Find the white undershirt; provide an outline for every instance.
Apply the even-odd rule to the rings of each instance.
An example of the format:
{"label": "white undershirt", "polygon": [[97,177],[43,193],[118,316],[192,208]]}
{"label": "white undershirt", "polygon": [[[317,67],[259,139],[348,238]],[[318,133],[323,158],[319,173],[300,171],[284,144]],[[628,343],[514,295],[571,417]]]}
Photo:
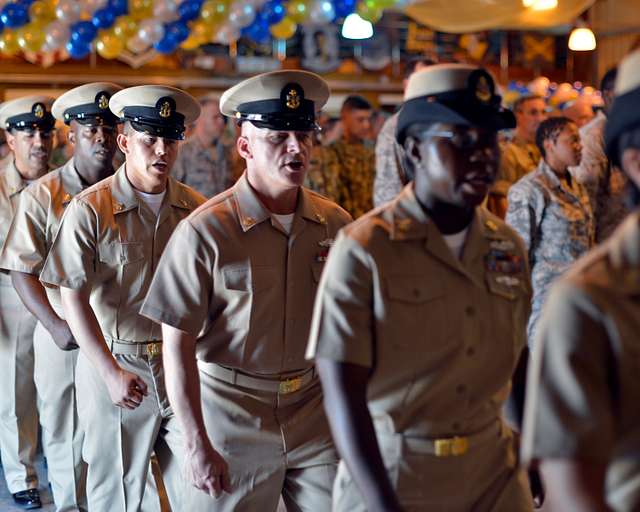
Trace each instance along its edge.
{"label": "white undershirt", "polygon": [[464,246],[469,228],[468,227],[463,230],[457,233],[450,235],[443,235],[444,240],[451,251],[458,259],[461,259]]}
{"label": "white undershirt", "polygon": [[294,218],[294,213],[285,215],[279,214],[272,214],[274,218],[278,221],[283,228],[287,234],[290,234]]}
{"label": "white undershirt", "polygon": [[163,200],[167,190],[157,194],[146,193],[138,190],[134,190],[140,199],[144,201],[147,206],[153,211],[156,216],[158,216],[161,206]]}

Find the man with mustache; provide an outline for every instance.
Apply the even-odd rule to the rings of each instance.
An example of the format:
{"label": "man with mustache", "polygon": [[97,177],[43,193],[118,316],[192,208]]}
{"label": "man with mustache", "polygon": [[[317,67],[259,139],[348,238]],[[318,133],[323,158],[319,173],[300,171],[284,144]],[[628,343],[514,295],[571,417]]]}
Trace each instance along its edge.
{"label": "man with mustache", "polygon": [[34,337],[35,381],[38,394],[39,412],[44,450],[55,504],[58,511],[87,510],[84,479],[86,468],[81,459],[82,433],[78,423],[75,387],[75,371],[78,349],[64,317],[58,288],[44,288],[38,278],[57,232],[63,213],[73,197],[89,186],[113,174],[112,160],[115,152],[118,119],[109,110],[109,98],[122,88],[112,83],[92,83],[77,87],[65,93],[53,103],[52,112],[55,117],[69,126],[69,143],[73,145],[74,155],[67,163],[38,180],[25,189],[7,236],[0,260],[0,268],[10,271],[13,283],[24,304],[38,319]]}
{"label": "man with mustache", "polygon": [[[38,479],[34,466],[38,424],[34,378],[33,336],[36,325],[36,319],[23,304],[13,287],[9,273],[0,273],[0,449],[7,486],[17,504],[26,508],[41,508],[41,503],[38,488]],[[26,186],[46,173],[52,145],[52,132],[55,122],[50,110],[53,98],[45,96],[29,96],[3,103],[0,107],[0,127],[6,131],[7,142],[11,150],[11,158],[0,174],[0,248],[4,245],[8,230],[19,203],[19,199]]]}
{"label": "man with mustache", "polygon": [[182,478],[176,454],[180,448],[180,433],[165,394],[160,326],[137,314],[160,256],[175,226],[205,200],[202,196],[169,176],[187,123],[195,121],[201,111],[198,102],[185,92],[170,87],[142,86],[120,90],[109,99],[110,111],[124,122],[124,132],[117,135],[117,142],[127,160],[114,174],[76,195],[68,206],[40,276],[42,283],[59,287],[64,314],[80,352],[77,363],[76,384],[79,416],[84,433],[83,458],[88,464],[87,495],[90,512],[139,511],[142,502],[151,452],[155,451],[162,469],[170,503],[174,510],[184,510],[181,505]]}
{"label": "man with mustache", "polygon": [[409,78],[395,136],[404,149],[406,174],[412,180],[394,200],[362,217],[341,231],[329,257],[316,298],[308,355],[315,358],[325,394],[325,408],[342,458],[334,488],[333,511],[363,512],[482,511],[527,511],[533,507],[525,473],[517,467],[515,435],[503,420],[501,410],[523,352],[531,292],[525,250],[519,236],[502,221],[480,206],[498,170],[497,130],[514,126],[513,115],[501,108],[492,77],[483,69],[463,64],[439,64],[416,72]]}
{"label": "man with mustache", "polygon": [[195,488],[183,509],[191,511],[250,512],[260,510],[275,512],[280,495],[289,510],[329,511],[337,457],[322,408],[322,394],[313,365],[303,359],[315,292],[334,235],[351,217],[334,203],[302,187],[308,167],[316,112],[328,101],[329,87],[321,77],[305,71],[279,71],[251,77],[225,92],[220,100],[221,111],[241,123],[242,132],[235,146],[246,162],[246,172],[232,188],[208,201],[177,228],[163,256],[142,309],[142,314],[163,324],[167,391],[183,430],[186,447],[186,475]]}

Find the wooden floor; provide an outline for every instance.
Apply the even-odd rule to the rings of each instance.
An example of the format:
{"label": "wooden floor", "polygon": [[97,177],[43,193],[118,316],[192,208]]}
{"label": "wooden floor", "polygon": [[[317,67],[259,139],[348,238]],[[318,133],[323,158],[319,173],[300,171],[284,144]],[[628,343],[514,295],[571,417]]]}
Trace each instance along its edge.
{"label": "wooden floor", "polygon": [[[45,512],[54,512],[55,508],[48,486],[46,471],[43,462],[42,455],[38,454],[36,466],[40,481],[40,491],[43,507],[38,510]],[[7,488],[3,470],[0,464],[0,511],[5,512],[14,512],[23,511],[24,509],[15,505],[12,497]]]}

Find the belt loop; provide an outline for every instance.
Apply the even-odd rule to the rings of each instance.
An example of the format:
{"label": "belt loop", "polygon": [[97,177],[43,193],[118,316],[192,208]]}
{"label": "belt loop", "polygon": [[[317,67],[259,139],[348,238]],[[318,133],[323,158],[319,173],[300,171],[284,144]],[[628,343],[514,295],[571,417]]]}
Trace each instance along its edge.
{"label": "belt loop", "polygon": [[312,367],[311,378],[312,381],[315,377],[317,372],[315,362]]}
{"label": "belt loop", "polygon": [[237,381],[237,377],[238,373],[237,370],[233,369],[231,369],[232,373],[232,384],[235,385],[236,385]]}
{"label": "belt loop", "polygon": [[141,357],[143,356],[145,351],[143,350],[145,347],[143,343],[136,343],[136,357]]}

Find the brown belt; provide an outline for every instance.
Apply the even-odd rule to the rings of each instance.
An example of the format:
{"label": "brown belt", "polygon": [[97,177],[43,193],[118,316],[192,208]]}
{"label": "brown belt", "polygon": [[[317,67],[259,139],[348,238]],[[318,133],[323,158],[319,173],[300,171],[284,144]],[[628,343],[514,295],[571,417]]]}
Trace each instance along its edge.
{"label": "brown belt", "polygon": [[134,355],[138,357],[146,356],[149,357],[156,357],[162,355],[162,342],[157,340],[153,340],[145,342],[123,342],[115,340],[111,340],[107,339],[106,341],[112,354],[127,355]]}
{"label": "brown belt", "polygon": [[289,394],[295,392],[309,384],[315,378],[315,367],[311,367],[302,373],[294,376],[283,379],[275,379],[256,377],[245,374],[236,370],[213,363],[208,363],[198,360],[198,366],[201,371],[215,378],[231,384],[252,389],[277,393],[282,394]]}

